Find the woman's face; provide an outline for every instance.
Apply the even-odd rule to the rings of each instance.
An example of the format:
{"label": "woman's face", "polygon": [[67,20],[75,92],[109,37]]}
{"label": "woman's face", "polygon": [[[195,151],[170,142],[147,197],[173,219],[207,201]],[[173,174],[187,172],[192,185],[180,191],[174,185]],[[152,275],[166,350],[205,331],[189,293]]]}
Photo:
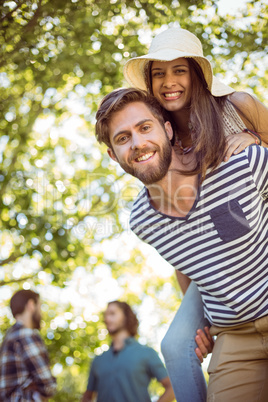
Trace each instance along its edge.
{"label": "woman's face", "polygon": [[159,61],[153,61],[151,69],[152,85],[153,94],[155,96],[165,109],[171,112],[175,112],[181,110],[186,107],[190,106],[191,96],[191,82],[190,69],[188,61],[186,58],[179,58],[172,61],[163,62]]}

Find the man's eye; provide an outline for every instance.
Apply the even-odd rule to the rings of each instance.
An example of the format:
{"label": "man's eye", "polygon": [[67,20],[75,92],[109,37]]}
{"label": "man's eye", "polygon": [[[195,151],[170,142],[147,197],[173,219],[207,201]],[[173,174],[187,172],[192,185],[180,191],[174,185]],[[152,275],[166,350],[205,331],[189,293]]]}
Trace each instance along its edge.
{"label": "man's eye", "polygon": [[119,138],[118,139],[118,143],[121,143],[126,141],[127,137],[128,136],[123,136]]}
{"label": "man's eye", "polygon": [[150,125],[146,125],[142,127],[142,131],[148,131],[150,129]]}

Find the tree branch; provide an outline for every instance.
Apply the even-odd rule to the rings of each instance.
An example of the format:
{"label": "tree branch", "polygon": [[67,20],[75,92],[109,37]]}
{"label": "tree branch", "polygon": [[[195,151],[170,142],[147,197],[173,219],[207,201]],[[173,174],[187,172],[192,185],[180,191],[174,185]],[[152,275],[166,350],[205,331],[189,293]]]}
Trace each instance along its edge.
{"label": "tree branch", "polygon": [[18,258],[23,257],[24,254],[21,254],[15,253],[13,254],[6,259],[4,260],[0,260],[0,266],[2,266],[11,262],[13,262],[17,260]]}
{"label": "tree branch", "polygon": [[12,279],[8,281],[0,281],[0,287],[3,286],[13,283],[17,283],[22,282],[26,280],[31,279],[39,272],[42,270],[40,270],[38,271],[32,275],[27,276],[22,278],[16,279]]}
{"label": "tree branch", "polygon": [[0,18],[0,22],[4,21],[7,18],[11,17],[14,12],[23,4],[23,0],[22,2],[18,2],[17,6],[6,14],[7,15],[2,15],[4,16]]}

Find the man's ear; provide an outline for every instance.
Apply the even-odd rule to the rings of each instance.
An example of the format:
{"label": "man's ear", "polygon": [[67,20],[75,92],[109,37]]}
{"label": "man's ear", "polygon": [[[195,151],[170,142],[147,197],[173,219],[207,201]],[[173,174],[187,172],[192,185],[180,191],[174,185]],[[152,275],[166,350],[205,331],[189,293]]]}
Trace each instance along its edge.
{"label": "man's ear", "polygon": [[116,156],[113,151],[112,148],[108,148],[107,151],[107,152],[111,159],[112,159],[117,162],[117,160]]}
{"label": "man's ear", "polygon": [[165,127],[168,137],[171,142],[172,139],[174,134],[173,131],[171,123],[168,121],[165,122]]}

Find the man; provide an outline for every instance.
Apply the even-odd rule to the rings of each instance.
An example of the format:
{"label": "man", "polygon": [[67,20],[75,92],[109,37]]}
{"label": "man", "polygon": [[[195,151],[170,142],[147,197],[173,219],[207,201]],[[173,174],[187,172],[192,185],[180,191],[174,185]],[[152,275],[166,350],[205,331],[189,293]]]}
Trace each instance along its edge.
{"label": "man", "polygon": [[47,351],[43,342],[37,330],[40,330],[41,314],[41,305],[39,295],[33,291],[29,290],[20,290],[12,296],[10,303],[11,310],[16,322],[7,332],[0,350],[0,400],[5,402],[12,401],[45,401],[55,393],[56,389],[56,380],[52,375],[49,366],[49,361]]}
{"label": "man", "polygon": [[268,150],[255,145],[232,157],[229,161],[209,170],[202,182],[197,174],[186,175],[195,168],[195,153],[176,154],[170,143],[173,133],[171,124],[163,119],[160,107],[154,99],[143,91],[131,88],[114,91],[103,99],[97,114],[96,135],[99,141],[107,143],[109,156],[119,163],[125,171],[140,179],[145,184],[132,209],[130,225],[139,238],[153,246],[170,263],[184,275],[196,282],[202,297],[206,316],[212,325],[211,334],[217,336],[209,369],[208,401],[266,401],[268,393],[268,304],[267,272],[268,268]]}
{"label": "man", "polygon": [[93,401],[94,394],[97,393],[97,402],[143,402],[150,401],[149,393],[147,389],[151,379],[156,378],[164,386],[165,391],[158,401],[161,402],[170,402],[174,400],[174,395],[171,384],[164,366],[156,352],[150,347],[142,345],[133,338],[137,335],[138,321],[135,314],[127,303],[118,301],[114,301],[109,303],[104,315],[104,320],[112,341],[110,349],[94,359],[91,367],[87,390],[83,397],[82,402],[86,402]]}

